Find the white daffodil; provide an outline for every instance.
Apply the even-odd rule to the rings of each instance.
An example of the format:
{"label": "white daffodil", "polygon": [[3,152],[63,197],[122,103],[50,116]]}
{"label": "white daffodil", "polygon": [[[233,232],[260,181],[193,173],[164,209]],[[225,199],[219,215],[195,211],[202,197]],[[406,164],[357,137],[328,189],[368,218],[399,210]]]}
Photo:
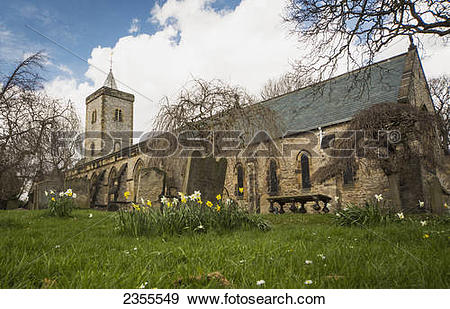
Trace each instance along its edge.
{"label": "white daffodil", "polygon": [[56,245],[55,247],[56,249],[60,248],[60,245]]}
{"label": "white daffodil", "polygon": [[168,200],[164,195],[161,199],[161,203],[165,205],[167,204]]}
{"label": "white daffodil", "polygon": [[303,283],[306,285],[310,285],[314,282],[311,280],[307,280]]}
{"label": "white daffodil", "polygon": [[201,192],[199,191],[194,191],[194,194],[193,194],[196,199],[200,199],[201,197]]}
{"label": "white daffodil", "polygon": [[420,221],[421,225],[424,226],[427,224],[427,221]]}
{"label": "white daffodil", "polygon": [[141,196],[141,204],[145,205],[145,202],[143,198]]}
{"label": "white daffodil", "polygon": [[52,190],[50,190],[50,194],[52,195],[56,193]]}
{"label": "white daffodil", "polygon": [[419,207],[422,208],[424,207],[424,202],[419,200]]}
{"label": "white daffodil", "polygon": [[384,199],[383,198],[382,194],[375,194],[375,199],[379,202],[380,202]]}
{"label": "white daffodil", "polygon": [[60,192],[59,195],[61,197],[62,197],[66,194],[64,192]]}
{"label": "white daffodil", "polygon": [[397,213],[397,215],[399,218],[399,219],[403,220],[404,219],[404,215],[402,211],[401,213]]}
{"label": "white daffodil", "polygon": [[311,260],[305,260],[305,264],[309,265],[313,263]]}
{"label": "white daffodil", "polygon": [[263,280],[259,280],[255,283],[259,286],[266,284],[265,283],[265,281]]}
{"label": "white daffodil", "polygon": [[73,199],[76,199],[77,197],[76,193],[73,193],[72,196]]}
{"label": "white daffodil", "polygon": [[47,195],[48,197],[48,192],[47,191],[44,192],[46,197]]}
{"label": "white daffodil", "polygon": [[179,200],[176,198],[173,199],[173,204],[176,205],[179,203]]}

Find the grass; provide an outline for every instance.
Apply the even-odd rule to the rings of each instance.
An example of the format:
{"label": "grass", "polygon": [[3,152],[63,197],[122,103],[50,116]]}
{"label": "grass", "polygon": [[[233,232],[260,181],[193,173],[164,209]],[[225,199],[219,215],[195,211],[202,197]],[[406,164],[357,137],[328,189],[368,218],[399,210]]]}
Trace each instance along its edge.
{"label": "grass", "polygon": [[[114,213],[75,210],[72,218],[57,218],[48,216],[45,211],[0,211],[0,288],[138,288],[143,282],[148,282],[147,288],[258,288],[256,281],[264,279],[266,288],[450,288],[449,267],[450,258],[449,241],[450,231],[449,224],[445,222],[422,226],[417,222],[408,221],[373,227],[369,230],[358,227],[343,227],[332,224],[332,215],[312,215],[290,214],[265,216],[272,224],[272,230],[265,232],[255,230],[200,234],[166,237],[139,237],[122,236],[115,231]],[[304,280],[313,280],[313,285],[305,285]],[[212,280],[207,279],[207,275],[215,272],[220,274],[211,276]],[[304,260],[313,260],[312,264],[306,265]],[[424,239],[423,234],[429,234],[430,238]],[[327,258],[323,259],[318,254],[322,254]]]}

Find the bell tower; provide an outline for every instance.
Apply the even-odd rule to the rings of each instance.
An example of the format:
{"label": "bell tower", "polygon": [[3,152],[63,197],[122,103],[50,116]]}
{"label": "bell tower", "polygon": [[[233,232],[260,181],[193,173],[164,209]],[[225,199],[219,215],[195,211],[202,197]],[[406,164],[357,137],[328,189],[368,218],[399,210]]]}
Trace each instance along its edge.
{"label": "bell tower", "polygon": [[112,70],[112,65],[103,86],[90,95],[86,99],[86,122],[85,157],[92,160],[111,153],[115,152],[132,145],[133,129],[133,113],[134,95],[118,89]]}

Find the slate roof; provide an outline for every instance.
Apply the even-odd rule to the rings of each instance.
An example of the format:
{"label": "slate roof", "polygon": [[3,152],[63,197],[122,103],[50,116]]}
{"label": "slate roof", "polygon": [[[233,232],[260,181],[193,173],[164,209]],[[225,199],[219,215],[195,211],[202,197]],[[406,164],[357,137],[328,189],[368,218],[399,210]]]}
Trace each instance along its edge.
{"label": "slate roof", "polygon": [[373,64],[362,69],[350,72],[330,79],[323,82],[294,91],[281,96],[270,99],[261,103],[275,112],[283,121],[283,130],[305,131],[340,123],[350,120],[357,112],[378,103],[389,102],[397,102],[398,95],[404,69],[407,53]]}

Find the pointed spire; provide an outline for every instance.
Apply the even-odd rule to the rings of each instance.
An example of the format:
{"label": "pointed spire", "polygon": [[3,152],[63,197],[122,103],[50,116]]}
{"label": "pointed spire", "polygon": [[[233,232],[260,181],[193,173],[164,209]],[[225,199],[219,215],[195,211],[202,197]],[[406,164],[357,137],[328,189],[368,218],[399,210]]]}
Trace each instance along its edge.
{"label": "pointed spire", "polygon": [[104,83],[104,86],[117,90],[118,90],[113,74],[111,68],[109,72],[109,73]]}
{"label": "pointed spire", "polygon": [[110,68],[109,73],[106,80],[105,79],[104,86],[114,89],[118,90],[114,77],[112,71],[112,61],[113,51],[111,51],[110,58]]}

